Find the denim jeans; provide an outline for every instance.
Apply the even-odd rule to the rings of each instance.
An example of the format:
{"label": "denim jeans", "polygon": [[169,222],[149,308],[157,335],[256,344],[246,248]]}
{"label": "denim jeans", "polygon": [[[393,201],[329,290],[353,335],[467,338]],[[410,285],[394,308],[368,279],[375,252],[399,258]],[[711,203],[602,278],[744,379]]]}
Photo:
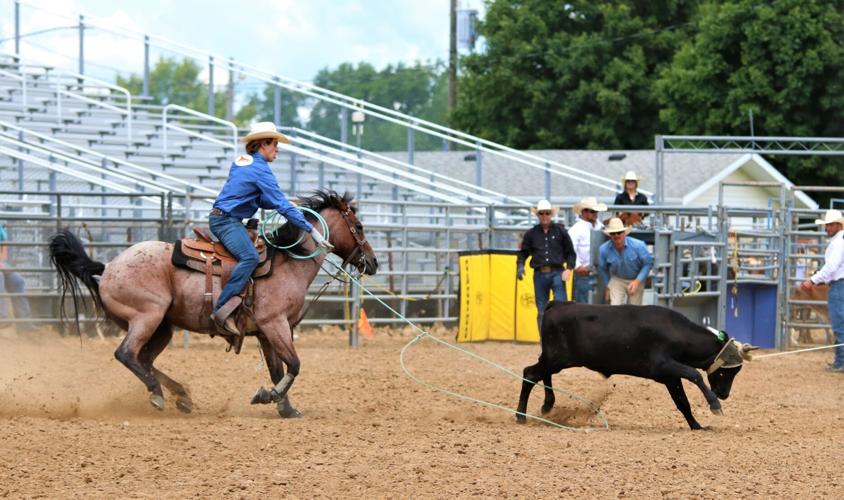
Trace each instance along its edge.
{"label": "denim jeans", "polygon": [[[8,271],[0,271],[0,292],[11,293],[25,293],[25,282],[22,276],[16,272]],[[15,319],[25,319],[31,317],[30,305],[26,297],[17,296],[19,297],[9,297],[9,301],[12,303]],[[0,299],[0,319],[4,319],[8,317],[8,308],[5,296]]]}
{"label": "denim jeans", "polygon": [[254,246],[242,221],[234,217],[210,215],[209,222],[211,231],[224,245],[229,252],[239,260],[233,269],[228,281],[222,290],[214,307],[214,312],[224,305],[228,300],[242,291],[258,264],[258,253]]}
{"label": "denim jeans", "polygon": [[567,301],[566,291],[562,279],[562,271],[541,272],[535,271],[533,275],[534,284],[535,302],[538,310],[537,319],[538,326],[541,332],[541,320],[544,309],[550,299],[549,294],[553,290],[555,300],[560,301]]}
{"label": "denim jeans", "polygon": [[[844,280],[839,280],[830,284],[828,299],[828,310],[830,322],[834,333],[836,344],[844,343]],[[836,368],[844,368],[844,346],[839,346],[835,348],[833,366]]]}
{"label": "denim jeans", "polygon": [[589,303],[589,292],[593,289],[595,282],[595,277],[591,275],[584,276],[576,275],[574,276],[573,293],[575,302],[585,304]]}

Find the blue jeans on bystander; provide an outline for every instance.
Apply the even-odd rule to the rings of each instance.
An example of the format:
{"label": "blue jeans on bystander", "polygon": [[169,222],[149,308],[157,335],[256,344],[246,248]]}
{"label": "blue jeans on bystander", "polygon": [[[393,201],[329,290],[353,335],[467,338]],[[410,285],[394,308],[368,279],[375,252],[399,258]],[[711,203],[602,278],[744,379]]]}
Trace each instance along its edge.
{"label": "blue jeans on bystander", "polygon": [[241,292],[257,266],[259,256],[241,220],[236,217],[211,215],[208,220],[211,231],[224,245],[229,252],[238,259],[237,265],[233,268],[230,278],[222,290],[214,307],[214,313],[234,296]]}
{"label": "blue jeans on bystander", "polygon": [[[25,293],[25,281],[19,273],[11,271],[4,270],[0,272],[0,292],[11,293]],[[16,297],[9,297],[9,301],[11,302],[15,318],[19,320],[23,319],[27,319],[31,317],[30,304],[26,297],[18,296]],[[5,297],[0,297],[0,319],[4,319],[8,318],[8,307]]]}
{"label": "blue jeans on bystander", "polygon": [[595,277],[591,275],[581,276],[575,274],[573,288],[573,293],[575,302],[585,304],[589,303],[589,292],[593,289],[595,281]]}
{"label": "blue jeans on bystander", "polygon": [[549,294],[553,290],[554,296],[554,300],[561,301],[567,301],[567,296],[562,277],[562,271],[539,272],[535,270],[533,275],[534,285],[535,301],[537,308],[537,323],[541,332],[541,320],[544,309],[550,299]]}
{"label": "blue jeans on bystander", "polygon": [[[844,280],[838,280],[831,283],[828,296],[828,310],[830,322],[834,333],[836,344],[844,343]],[[833,368],[840,369],[844,369],[844,346],[835,347],[834,355]]]}

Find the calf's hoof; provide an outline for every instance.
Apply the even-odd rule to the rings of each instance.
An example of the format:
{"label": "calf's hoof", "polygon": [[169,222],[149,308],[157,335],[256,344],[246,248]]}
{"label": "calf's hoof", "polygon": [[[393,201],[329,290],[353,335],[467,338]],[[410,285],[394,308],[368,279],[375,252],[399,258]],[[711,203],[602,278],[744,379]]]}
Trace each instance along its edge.
{"label": "calf's hoof", "polygon": [[719,407],[717,408],[710,408],[712,413],[715,415],[720,416],[724,416],[724,414],[721,408]]}
{"label": "calf's hoof", "polygon": [[156,409],[160,410],[164,410],[165,406],[165,401],[162,395],[154,394],[150,394],[150,402]]}
{"label": "calf's hoof", "polygon": [[551,411],[554,405],[552,404],[548,405],[543,405],[541,408],[541,412],[543,415],[546,414]]}
{"label": "calf's hoof", "polygon": [[516,414],[516,423],[519,424],[525,424],[526,422],[526,417],[523,415]]}

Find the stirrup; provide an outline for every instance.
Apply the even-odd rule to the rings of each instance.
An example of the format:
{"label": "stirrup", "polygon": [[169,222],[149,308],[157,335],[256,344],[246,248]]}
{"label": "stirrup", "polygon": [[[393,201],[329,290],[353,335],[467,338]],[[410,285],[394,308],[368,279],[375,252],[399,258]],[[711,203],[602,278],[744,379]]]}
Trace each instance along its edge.
{"label": "stirrup", "polygon": [[211,314],[210,318],[218,330],[223,335],[241,337],[242,335],[238,329],[235,320],[231,314],[224,318],[220,318],[219,312]]}

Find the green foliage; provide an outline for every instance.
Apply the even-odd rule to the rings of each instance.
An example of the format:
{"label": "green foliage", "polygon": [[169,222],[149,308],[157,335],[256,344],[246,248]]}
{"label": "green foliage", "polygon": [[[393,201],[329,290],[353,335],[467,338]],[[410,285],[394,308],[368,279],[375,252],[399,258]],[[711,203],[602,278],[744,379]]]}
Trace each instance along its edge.
{"label": "green foliage", "polygon": [[[438,123],[445,123],[447,83],[444,65],[439,62],[432,66],[427,66],[417,63],[411,67],[402,64],[390,65],[379,72],[369,63],[351,64],[345,63],[332,70],[322,69],[313,81],[315,85],[367,101],[377,105]],[[404,150],[407,146],[407,129],[369,115],[364,122],[364,132],[361,138],[362,147],[373,151]],[[340,106],[318,101],[312,109],[308,127],[317,133],[336,139],[340,139]],[[439,149],[442,144],[439,140],[417,134],[414,139],[416,150]],[[356,143],[350,119],[349,124],[349,143]]]}
{"label": "green foliage", "polygon": [[[275,86],[268,85],[259,93],[251,93],[235,117],[239,123],[247,123],[251,121],[268,121],[275,122]],[[281,88],[280,98],[281,121],[276,124],[283,127],[303,127],[304,125],[298,115],[298,108],[304,104],[305,100],[304,96]]]}
{"label": "green foliage", "polygon": [[[150,103],[159,105],[176,104],[204,113],[208,111],[208,85],[198,79],[202,69],[197,63],[189,59],[184,59],[180,62],[173,58],[160,58],[150,71],[149,84]],[[117,76],[117,85],[125,87],[134,95],[141,95],[143,90],[143,77],[134,74],[127,77]],[[215,115],[220,118],[225,118],[227,96],[225,92],[216,92],[214,97],[215,107]],[[241,126],[251,120],[247,113],[237,113],[235,121]]]}
{"label": "green foliage", "polygon": [[[680,46],[671,65],[664,68],[654,90],[663,98],[660,117],[666,125],[665,132],[675,134],[749,135],[749,111],[753,112],[755,135],[840,137],[844,132],[844,44],[844,1],[775,0],[768,2],[753,0],[735,0],[728,2],[706,4],[699,12],[699,32]],[[798,183],[844,183],[844,170],[840,161],[815,157],[777,160],[785,165],[785,175]]]}
{"label": "green foliage", "polygon": [[659,102],[652,90],[660,68],[671,60],[675,46],[686,38],[696,0],[637,1],[581,0],[558,2],[539,0],[496,0],[488,5],[486,18],[478,30],[486,38],[487,51],[463,58],[457,109],[452,117],[454,125],[495,141],[521,148],[652,148],[654,134],[659,131]]}

